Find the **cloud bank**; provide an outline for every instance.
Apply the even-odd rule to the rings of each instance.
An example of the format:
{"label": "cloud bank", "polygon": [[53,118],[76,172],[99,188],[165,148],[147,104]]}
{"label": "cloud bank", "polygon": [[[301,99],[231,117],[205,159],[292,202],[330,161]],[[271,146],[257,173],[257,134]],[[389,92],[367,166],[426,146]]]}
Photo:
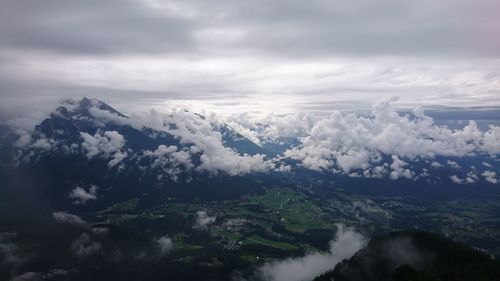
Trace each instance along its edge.
{"label": "cloud bank", "polygon": [[[500,134],[499,127],[491,126],[489,130],[485,132],[480,131],[473,120],[462,129],[453,130],[446,127],[435,125],[432,118],[420,114],[406,115],[397,114],[390,101],[384,101],[375,105],[370,117],[365,117],[352,114],[343,115],[336,111],[329,116],[316,122],[308,128],[301,140],[300,145],[286,151],[285,155],[293,159],[301,160],[303,166],[315,170],[330,170],[337,172],[349,173],[353,170],[362,169],[365,176],[378,176],[382,174],[389,174],[391,178],[412,178],[412,172],[405,167],[409,164],[400,158],[412,160],[419,158],[432,159],[437,156],[454,157],[472,156],[478,154],[495,155],[500,153],[497,146],[500,140]],[[391,155],[392,162],[388,167],[383,160],[383,155]],[[452,167],[458,167],[458,163],[450,162]]]}
{"label": "cloud bank", "polygon": [[42,4],[34,0],[21,1],[4,0],[0,10],[0,36],[5,39],[0,42],[0,88],[5,101],[0,106],[0,115],[17,114],[20,108],[37,107],[46,101],[71,96],[99,96],[129,109],[154,105],[159,109],[167,102],[200,102],[221,112],[261,111],[268,112],[326,111],[336,108],[366,108],[373,101],[396,94],[402,96],[402,103],[411,104],[477,106],[500,105],[498,86],[500,69],[499,56],[500,41],[499,3],[494,0],[437,1],[414,0],[397,3],[387,0],[375,4],[358,1],[286,1],[278,0],[243,2],[229,1],[89,0],[85,4],[48,0]]}
{"label": "cloud bank", "polygon": [[[347,112],[333,111],[328,115],[305,113],[280,115],[276,114],[258,115],[247,113],[225,116],[208,113],[201,115],[188,110],[171,108],[164,112],[152,111],[133,114],[128,118],[98,100],[85,100],[84,106],[72,103],[65,114],[65,122],[79,124],[85,121],[92,130],[79,132],[79,142],[74,143],[64,130],[57,130],[48,137],[36,130],[32,132],[14,128],[19,137],[15,144],[23,151],[18,158],[27,161],[55,153],[69,155],[83,153],[87,159],[99,158],[106,161],[108,168],[119,172],[135,168],[145,175],[154,175],[160,181],[189,181],[198,174],[240,176],[251,173],[294,172],[299,168],[353,177],[384,178],[395,180],[443,180],[458,184],[470,184],[485,181],[496,185],[497,157],[500,153],[500,127],[495,125],[480,128],[474,120],[454,128],[436,123],[432,117],[426,115],[422,107],[417,107],[412,111],[401,112],[395,109],[396,97],[376,103],[370,112]],[[91,191],[75,190],[73,196],[93,200]],[[136,144],[138,134],[154,143],[147,148]],[[479,159],[477,165],[467,164],[467,159]],[[444,178],[438,178],[442,172],[446,172]]]}

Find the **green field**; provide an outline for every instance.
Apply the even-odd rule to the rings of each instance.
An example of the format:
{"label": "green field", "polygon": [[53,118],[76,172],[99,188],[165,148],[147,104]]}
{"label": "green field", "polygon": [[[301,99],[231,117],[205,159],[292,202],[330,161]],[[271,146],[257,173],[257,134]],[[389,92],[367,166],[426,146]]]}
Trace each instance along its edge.
{"label": "green field", "polygon": [[246,238],[243,242],[244,246],[246,244],[258,244],[275,248],[283,250],[295,250],[299,249],[299,247],[295,245],[285,242],[275,241],[264,238],[258,235],[253,235],[251,236]]}

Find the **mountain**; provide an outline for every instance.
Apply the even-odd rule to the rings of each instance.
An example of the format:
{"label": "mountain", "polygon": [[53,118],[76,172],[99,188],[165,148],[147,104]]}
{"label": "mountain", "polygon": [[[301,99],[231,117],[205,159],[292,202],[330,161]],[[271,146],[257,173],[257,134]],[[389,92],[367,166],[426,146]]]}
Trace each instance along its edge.
{"label": "mountain", "polygon": [[135,174],[141,177],[150,177],[162,182],[188,181],[201,177],[218,175],[239,176],[264,172],[289,171],[308,177],[312,175],[325,177],[329,180],[354,181],[359,177],[371,182],[381,181],[385,185],[397,185],[401,182],[428,186],[435,185],[491,186],[497,183],[495,170],[500,162],[496,160],[497,140],[500,136],[500,130],[494,126],[482,133],[473,122],[460,130],[451,130],[443,126],[434,126],[431,118],[401,116],[394,111],[373,112],[374,117],[342,116],[338,112],[327,118],[269,118],[269,124],[254,123],[256,127],[244,127],[233,121],[226,123],[220,119],[184,110],[173,110],[166,114],[155,112],[128,117],[100,100],[84,98],[78,101],[66,101],[46,119],[37,124],[32,132],[24,132],[16,138],[20,131],[0,127],[0,157],[4,160],[0,165],[34,166],[54,157],[64,167],[71,167],[67,161],[80,167],[98,168],[102,175],[123,174]]}
{"label": "mountain", "polygon": [[[149,195],[154,202],[170,196],[213,198],[229,198],[256,190],[255,179],[245,178],[245,174],[261,171],[266,164],[267,152],[222,122],[214,122],[201,115],[185,111],[179,111],[163,115],[152,113],[145,122],[130,118],[103,102],[96,99],[84,98],[78,101],[65,101],[47,118],[39,123],[32,132],[19,135],[17,131],[6,126],[0,127],[0,181],[5,186],[0,191],[8,205],[22,204],[18,201],[29,193],[54,207],[77,208],[67,198],[76,185],[88,188],[92,185],[100,186],[100,202],[90,202],[88,208],[100,208],[114,202],[120,202],[138,195]],[[230,190],[227,185],[235,185]],[[224,177],[230,175],[239,177]]]}
{"label": "mountain", "polygon": [[[66,101],[46,119],[36,126],[33,132],[29,134],[29,144],[17,146],[23,155],[32,160],[40,160],[41,156],[52,157],[56,155],[75,156],[87,155],[89,160],[95,156],[110,159],[114,156],[123,157],[112,162],[108,162],[110,168],[118,168],[120,163],[136,160],[146,153],[165,147],[179,151],[189,151],[193,164],[200,165],[200,155],[211,153],[211,149],[243,155],[268,154],[265,150],[237,132],[226,124],[219,122],[211,122],[201,115],[185,111],[174,112],[162,120],[154,120],[155,125],[131,119],[103,102],[96,99],[83,98],[79,101]],[[0,129],[3,145],[16,143],[15,134],[6,127]]]}
{"label": "mountain", "polygon": [[[157,148],[160,145],[167,145],[187,146],[192,143],[180,143],[179,137],[173,135],[166,132],[148,127],[148,125],[137,123],[100,100],[84,98],[79,101],[66,101],[64,105],[58,108],[49,118],[42,121],[35,129],[35,135],[40,135],[60,141],[71,143],[79,140],[82,132],[94,135],[98,130],[107,131],[115,130],[123,136],[126,140],[125,148],[137,151]],[[255,154],[264,152],[260,147],[232,129],[229,125],[223,124],[219,128],[215,128],[222,136],[222,140],[227,147],[240,153]],[[195,119],[206,120],[204,116],[197,114],[191,114]],[[170,124],[175,126],[178,124]]]}
{"label": "mountain", "polygon": [[[179,141],[173,136],[167,133],[153,130],[149,128],[142,128],[138,125],[134,126],[130,119],[110,106],[96,99],[84,98],[78,102],[68,101],[63,105],[59,107],[48,119],[43,120],[40,124],[35,127],[34,138],[37,139],[45,138],[56,141],[59,144],[63,144],[70,145],[81,142],[81,134],[85,133],[93,135],[100,131],[116,131],[126,139],[124,149],[136,151],[155,148],[159,145],[180,145]],[[155,137],[152,137],[154,133]]]}
{"label": "mountain", "polygon": [[[284,150],[292,148],[305,149],[299,138],[281,137],[272,142],[263,139],[258,145],[221,120],[182,110],[174,110],[165,114],[152,111],[146,114],[129,117],[100,100],[85,98],[77,101],[72,100],[64,101],[50,116],[39,123],[32,132],[25,132],[4,126],[0,127],[0,166],[4,181],[18,179],[12,175],[30,174],[34,185],[38,185],[34,190],[56,204],[62,204],[75,185],[99,185],[106,196],[91,204],[101,205],[127,199],[143,193],[160,198],[171,196],[213,198],[232,198],[261,190],[262,184],[255,183],[265,177],[268,185],[286,179],[298,186],[308,186],[312,181],[324,183],[326,188],[318,191],[332,192],[326,183],[331,182],[348,186],[353,191],[393,195],[418,195],[425,194],[433,198],[450,195],[447,188],[434,188],[438,185],[449,186],[455,190],[453,195],[463,191],[463,196],[483,194],[490,197],[492,184],[485,185],[479,178],[489,167],[484,166],[484,156],[456,157],[435,156],[432,160],[415,158],[402,160],[395,155],[381,154],[378,158],[380,167],[369,167],[365,170],[352,168],[348,173],[308,168],[306,162],[283,156]],[[341,154],[331,163],[358,162],[357,157]],[[456,188],[456,184],[449,184],[450,178],[464,184],[464,188]],[[496,167],[498,162],[487,160]],[[291,119],[281,124],[299,120]],[[316,153],[314,148],[307,153]],[[381,174],[372,174],[379,169]],[[406,188],[399,188],[402,182]]]}
{"label": "mountain", "polygon": [[372,238],[366,247],[362,249],[349,259],[342,261],[332,270],[315,279],[315,281],[328,281],[332,280],[341,281],[451,281],[457,280],[484,281],[500,280],[500,262],[494,259],[486,253],[475,249],[440,235],[421,231],[402,231]]}

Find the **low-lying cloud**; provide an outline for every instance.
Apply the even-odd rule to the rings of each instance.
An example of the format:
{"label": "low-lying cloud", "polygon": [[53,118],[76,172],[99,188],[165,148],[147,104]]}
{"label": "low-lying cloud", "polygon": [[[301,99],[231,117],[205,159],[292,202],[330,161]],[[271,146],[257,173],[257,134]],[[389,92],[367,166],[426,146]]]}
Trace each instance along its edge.
{"label": "low-lying cloud", "polygon": [[59,223],[68,224],[77,226],[82,227],[86,227],[88,226],[87,222],[80,217],[76,215],[63,211],[58,211],[52,213],[53,218]]}
{"label": "low-lying cloud", "polygon": [[[280,115],[255,115],[250,113],[228,116],[207,113],[203,116],[187,110],[167,109],[163,112],[152,110],[146,113],[135,113],[129,118],[112,111],[105,110],[106,105],[94,99],[89,109],[89,119],[98,129],[96,133],[80,132],[81,142],[67,144],[54,137],[49,138],[41,134],[34,135],[25,130],[13,130],[20,135],[16,145],[28,150],[21,159],[33,159],[47,153],[59,152],[66,154],[83,153],[88,159],[99,158],[106,160],[109,170],[116,167],[120,170],[138,166],[142,173],[155,175],[158,180],[176,181],[180,179],[190,180],[196,173],[207,173],[213,175],[241,176],[250,173],[273,172],[293,172],[297,166],[312,170],[355,177],[384,178],[395,180],[414,180],[435,177],[437,171],[452,170],[442,179],[456,184],[471,184],[482,180],[496,184],[496,158],[500,151],[500,127],[493,125],[481,129],[475,121],[470,121],[465,126],[452,128],[438,124],[419,107],[411,112],[402,113],[397,111],[394,104],[397,98],[377,102],[369,114],[332,112],[327,116],[307,113]],[[127,136],[115,130],[121,126],[129,126],[153,140],[165,134],[170,139],[154,148],[142,149],[132,148],[128,143]],[[253,146],[261,152],[250,154],[240,151],[238,147],[232,147],[231,142],[245,140],[245,147]],[[483,164],[472,166],[464,166],[463,158],[480,157]],[[82,118],[77,114],[70,118]],[[76,107],[74,102],[68,108]],[[79,190],[80,195],[89,197],[84,194]],[[294,165],[288,160],[295,160]]]}
{"label": "low-lying cloud", "polygon": [[106,131],[102,133],[100,131],[93,135],[93,136],[85,132],[81,132],[80,135],[83,140],[82,145],[83,149],[86,150],[86,155],[88,158],[92,158],[96,156],[108,157],[112,159],[107,163],[110,168],[115,166],[128,156],[127,152],[122,150],[125,143],[124,137],[119,133],[115,131]]}
{"label": "low-lying cloud", "polygon": [[158,249],[160,256],[162,256],[166,255],[172,251],[174,247],[174,245],[172,239],[167,235],[165,235],[155,240],[156,243],[158,247]]}
{"label": "low-lying cloud", "polygon": [[208,226],[216,221],[216,217],[214,216],[209,216],[206,211],[197,211],[196,214],[195,222],[193,228],[201,230],[204,230],[208,228]]}
{"label": "low-lying cloud", "polygon": [[296,258],[289,258],[284,260],[272,262],[266,264],[257,269],[255,275],[265,281],[309,281],[325,272],[334,268],[336,264],[351,256],[365,245],[366,239],[360,234],[353,229],[339,224],[335,237],[330,243],[330,248],[329,252],[323,253],[318,252],[309,254],[305,256]]}
{"label": "low-lying cloud", "polygon": [[82,187],[78,186],[74,188],[71,192],[69,196],[70,198],[75,199],[74,203],[76,204],[85,205],[88,201],[93,200],[97,200],[97,194],[98,186],[94,185],[91,185],[87,190]]}

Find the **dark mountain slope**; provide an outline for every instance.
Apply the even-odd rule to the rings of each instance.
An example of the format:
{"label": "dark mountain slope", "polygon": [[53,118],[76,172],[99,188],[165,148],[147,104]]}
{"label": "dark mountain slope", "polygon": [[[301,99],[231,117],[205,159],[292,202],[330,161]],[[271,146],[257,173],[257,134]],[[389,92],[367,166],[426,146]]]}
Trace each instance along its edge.
{"label": "dark mountain slope", "polygon": [[487,254],[437,234],[417,231],[393,232],[387,235],[373,238],[366,247],[356,253],[353,257],[340,263],[331,271],[315,279],[317,281],[333,280],[338,281],[420,281],[489,281],[500,280],[500,262],[493,259]]}

